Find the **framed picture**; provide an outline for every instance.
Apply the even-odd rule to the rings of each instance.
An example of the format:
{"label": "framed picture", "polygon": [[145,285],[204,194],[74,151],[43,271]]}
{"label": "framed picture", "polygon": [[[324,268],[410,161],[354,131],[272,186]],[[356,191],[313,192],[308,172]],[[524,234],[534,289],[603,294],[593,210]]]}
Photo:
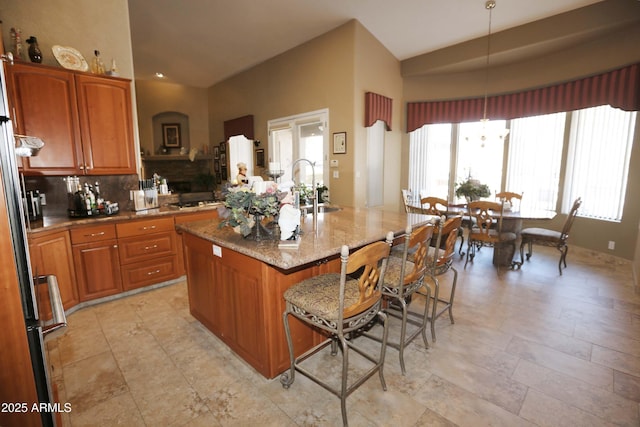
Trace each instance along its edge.
{"label": "framed picture", "polygon": [[256,149],[255,152],[256,159],[255,161],[256,167],[260,167],[264,168],[265,164],[264,149]]}
{"label": "framed picture", "polygon": [[226,165],[226,153],[221,153],[220,156],[220,160],[221,166],[225,167]]}
{"label": "framed picture", "polygon": [[225,153],[226,151],[226,141],[225,143],[224,141],[219,144],[220,148],[220,153]]}
{"label": "framed picture", "polygon": [[180,124],[176,123],[169,124],[162,124],[162,128],[163,142],[164,147],[170,148],[181,147],[181,141]]}
{"label": "framed picture", "polygon": [[219,159],[219,153],[220,155],[219,149],[218,145],[217,147],[216,145],[213,149],[214,159]]}
{"label": "framed picture", "polygon": [[346,152],[346,132],[339,132],[333,134],[333,154],[345,154]]}

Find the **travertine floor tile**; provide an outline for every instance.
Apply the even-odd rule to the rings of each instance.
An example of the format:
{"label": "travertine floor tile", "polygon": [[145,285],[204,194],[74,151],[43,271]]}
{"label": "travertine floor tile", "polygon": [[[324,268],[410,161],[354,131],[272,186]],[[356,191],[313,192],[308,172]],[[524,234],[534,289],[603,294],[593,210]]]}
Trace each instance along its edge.
{"label": "travertine floor tile", "polygon": [[[558,426],[637,426],[640,407],[640,296],[633,288],[630,268],[580,250],[570,251],[568,267],[560,277],[557,272],[558,252],[553,248],[535,248],[534,257],[519,270],[496,270],[491,264],[492,248],[485,248],[465,270],[464,259],[454,258],[454,266],[459,270],[453,325],[446,314],[436,321],[437,340],[425,348],[420,336],[405,349],[406,376],[401,375],[397,350],[388,348],[384,370],[388,391],[383,391],[376,374],[346,399],[350,426]],[[252,426],[341,426],[340,399],[299,374],[289,389],[284,389],[278,378],[265,379],[234,353],[226,345],[189,314],[186,283],[182,282],[129,297],[69,313],[68,333],[47,345],[61,401],[72,404],[72,413],[63,414],[63,426],[101,425]],[[339,381],[340,357],[329,356],[328,351],[308,363],[335,385]],[[360,372],[370,365],[354,355],[351,361],[352,372]],[[378,342],[357,338],[359,345],[375,352]],[[411,305],[418,312],[425,302],[418,296]],[[392,334],[397,334],[399,322],[391,325]],[[449,278],[444,278],[443,289],[447,287]]]}

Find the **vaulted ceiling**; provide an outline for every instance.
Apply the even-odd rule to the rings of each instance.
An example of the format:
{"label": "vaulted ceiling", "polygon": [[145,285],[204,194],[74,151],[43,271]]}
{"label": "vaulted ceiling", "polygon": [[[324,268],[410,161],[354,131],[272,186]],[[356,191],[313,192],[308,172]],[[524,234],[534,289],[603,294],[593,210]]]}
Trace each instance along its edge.
{"label": "vaulted ceiling", "polygon": [[[207,87],[329,31],[355,18],[370,32],[400,61],[488,35],[489,14],[483,0],[271,0],[267,1],[245,0],[192,0],[186,1],[164,0],[129,0],[129,6],[135,73],[137,79],[151,79],[157,71],[165,73],[167,81],[195,87]],[[600,0],[549,0],[521,1],[497,0],[497,5],[492,13],[492,32],[502,31],[597,3]]]}

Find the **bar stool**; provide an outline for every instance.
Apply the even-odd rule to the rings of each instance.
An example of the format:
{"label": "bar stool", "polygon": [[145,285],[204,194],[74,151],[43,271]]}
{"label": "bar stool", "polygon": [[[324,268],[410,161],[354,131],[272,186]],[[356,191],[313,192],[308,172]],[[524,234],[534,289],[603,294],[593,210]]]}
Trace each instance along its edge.
{"label": "bar stool", "polygon": [[[453,315],[453,306],[457,282],[458,272],[453,266],[453,258],[455,251],[455,245],[459,231],[462,227],[462,216],[459,215],[440,222],[437,239],[436,249],[434,253],[427,261],[428,273],[424,276],[431,280],[425,280],[424,287],[426,290],[427,306],[433,301],[431,312],[428,318],[431,328],[432,341],[436,342],[435,322],[441,315],[448,311],[451,323],[455,323]],[[439,277],[450,271],[453,271],[453,279],[450,292],[448,296],[442,295],[440,289]],[[440,247],[440,241],[444,242],[441,249]]]}
{"label": "bar stool", "polygon": [[[409,311],[412,295],[422,287],[427,267],[427,256],[434,228],[434,224],[426,224],[412,230],[411,224],[407,227],[402,247],[402,255],[398,256],[399,251],[394,250],[389,260],[382,290],[383,297],[388,303],[385,313],[390,316],[400,319],[401,323],[400,335],[397,341],[388,341],[386,345],[399,350],[399,358],[402,375],[406,374],[404,359],[404,349],[421,333],[426,348],[430,347],[425,332],[428,319],[428,297],[424,310],[424,314]],[[407,337],[407,323],[417,326]],[[379,341],[379,336],[368,333],[363,334]]]}
{"label": "bar stool", "polygon": [[[372,243],[349,255],[349,248],[344,244],[341,249],[341,273],[327,273],[306,279],[290,287],[284,294],[286,305],[283,318],[291,365],[289,370],[281,375],[280,381],[286,390],[294,381],[296,371],[310,379],[340,398],[343,423],[347,427],[346,398],[358,387],[374,374],[378,372],[382,388],[386,391],[383,369],[388,331],[388,317],[382,310],[382,294],[380,288],[386,272],[393,232],[388,232],[386,242],[381,241]],[[320,377],[300,365],[309,358],[331,344],[331,355],[336,355],[339,343],[342,351],[341,387],[334,387],[323,381]],[[328,333],[329,337],[295,359],[289,321],[290,315]],[[359,331],[369,326],[377,316],[383,324],[383,332],[380,353],[377,357],[358,347],[350,338],[353,332]],[[372,363],[372,366],[357,379],[348,384],[348,356],[350,348]],[[358,278],[351,277],[357,273]]]}

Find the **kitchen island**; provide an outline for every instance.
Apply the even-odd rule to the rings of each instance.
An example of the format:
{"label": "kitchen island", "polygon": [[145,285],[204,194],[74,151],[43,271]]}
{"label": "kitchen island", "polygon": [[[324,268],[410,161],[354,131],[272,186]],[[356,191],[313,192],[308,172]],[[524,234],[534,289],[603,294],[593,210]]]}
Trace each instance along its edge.
{"label": "kitchen island", "polygon": [[[184,254],[191,314],[222,340],[234,351],[266,378],[273,378],[289,367],[289,358],[282,320],[285,303],[283,297],[285,290],[303,279],[327,272],[339,272],[340,266],[339,254],[342,245],[347,245],[352,250],[383,239],[390,230],[397,236],[403,234],[408,224],[416,226],[435,218],[428,215],[399,213],[368,209],[343,208],[336,211],[318,214],[317,231],[313,230],[311,214],[301,224],[302,234],[298,248],[279,249],[279,240],[255,241],[243,238],[230,227],[219,228],[220,219],[199,221],[177,226],[184,238]],[[296,353],[300,354],[323,339],[319,332],[295,320],[291,325]]]}

